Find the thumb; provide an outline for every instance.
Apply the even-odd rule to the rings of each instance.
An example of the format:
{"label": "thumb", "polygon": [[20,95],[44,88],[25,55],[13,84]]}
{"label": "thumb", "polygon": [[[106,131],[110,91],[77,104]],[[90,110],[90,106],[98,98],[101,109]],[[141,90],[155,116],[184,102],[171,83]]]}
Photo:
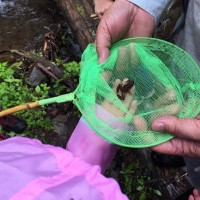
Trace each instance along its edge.
{"label": "thumb", "polygon": [[109,49],[111,45],[111,37],[107,27],[102,18],[102,24],[100,21],[100,25],[98,27],[96,35],[96,48],[99,58],[99,63],[101,63],[107,59],[109,57],[110,53]]}
{"label": "thumb", "polygon": [[196,119],[179,118],[171,116],[166,116],[158,118],[152,123],[152,128],[154,131],[167,132],[172,134],[180,138],[192,140],[200,140],[200,120]]}

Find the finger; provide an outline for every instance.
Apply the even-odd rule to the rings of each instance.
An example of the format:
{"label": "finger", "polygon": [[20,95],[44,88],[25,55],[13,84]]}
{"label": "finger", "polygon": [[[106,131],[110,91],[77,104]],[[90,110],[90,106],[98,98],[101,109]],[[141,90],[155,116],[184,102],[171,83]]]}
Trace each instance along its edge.
{"label": "finger", "polygon": [[[104,100],[102,104],[102,105],[104,108],[115,116],[118,117],[120,117],[124,115],[124,112],[118,109],[114,104],[114,102],[110,102],[110,99],[109,94],[107,98],[107,99]],[[120,79],[116,79],[113,85],[113,90],[116,94],[117,87],[119,86],[120,83],[121,85],[121,81]]]}
{"label": "finger", "polygon": [[135,100],[134,99],[131,103],[129,110],[129,111],[133,116],[136,112],[137,108],[137,101]]}
{"label": "finger", "polygon": [[102,18],[99,25],[97,29],[96,38],[96,47],[99,58],[99,63],[101,63],[107,59],[109,57],[110,53],[109,49],[111,45],[111,39],[109,31],[107,25],[106,21]]}
{"label": "finger", "polygon": [[155,106],[157,107],[161,107],[160,106],[168,104],[172,101],[176,100],[176,94],[174,90],[167,90],[167,93],[163,94],[165,95],[162,95],[159,97],[158,98],[155,102]]}
{"label": "finger", "polygon": [[[147,131],[148,127],[147,122],[145,119],[145,118],[137,116],[137,117],[134,118],[133,123],[137,131]],[[137,102],[135,99],[134,102],[133,100],[129,109],[130,112],[133,116],[136,112],[137,108]]]}
{"label": "finger", "polygon": [[129,51],[127,52],[131,55],[129,55],[130,57],[129,61],[131,62],[131,66],[133,70],[134,69],[140,66],[141,63],[137,53],[135,49],[135,44],[134,43],[129,46]]}
{"label": "finger", "polygon": [[164,112],[163,114],[166,115],[175,115],[180,111],[180,107],[178,103],[174,103],[176,104],[172,104],[165,107]]}
{"label": "finger", "polygon": [[120,87],[121,83],[122,83],[120,79],[116,79],[113,85],[113,90],[117,95],[122,96],[122,93],[120,89],[117,89]]}
{"label": "finger", "polygon": [[112,75],[112,72],[110,71],[105,71],[101,73],[102,76],[107,83],[109,82]]}
{"label": "finger", "polygon": [[[113,85],[113,88],[112,88],[115,93],[117,93],[117,89],[120,84],[121,84],[121,80],[120,79],[116,79]],[[109,103],[110,106],[113,102],[110,101],[112,100],[110,100],[113,95],[113,92],[112,94],[108,94],[108,95],[104,101],[103,101],[102,105],[106,104],[104,103]],[[118,94],[121,95],[121,93],[119,90]],[[107,77],[107,74],[105,78],[107,79],[109,75]]]}
{"label": "finger", "polygon": [[124,112],[120,110],[114,105],[109,102],[110,101],[104,100],[103,104],[102,102],[102,107],[108,111],[109,112],[116,117],[122,117],[124,114]]}
{"label": "finger", "polygon": [[193,195],[191,194],[190,193],[188,200],[195,200]]}
{"label": "finger", "polygon": [[156,119],[152,124],[152,129],[156,131],[158,131],[167,132],[177,136],[177,137],[187,139],[200,141],[200,120],[194,119],[179,118],[171,116],[164,116],[166,117],[161,117]]}
{"label": "finger", "polygon": [[135,126],[137,131],[146,131],[148,128],[147,123],[145,119],[141,117],[135,117],[133,121],[133,123]]}
{"label": "finger", "polygon": [[130,105],[129,111],[130,112],[126,114],[125,117],[125,121],[128,123],[132,123],[132,114],[133,116],[136,112],[137,108],[137,101],[135,100],[133,100]]}
{"label": "finger", "polygon": [[[147,131],[148,127],[147,124],[147,120],[146,122],[145,118],[141,117],[135,117],[133,121],[133,123],[136,129],[136,131],[137,131],[141,132],[137,134],[142,134],[142,132]],[[152,135],[147,135],[149,136],[143,137],[141,139],[143,144],[148,144],[152,142],[152,140],[153,140],[155,139],[150,136]]]}
{"label": "finger", "polygon": [[124,85],[128,80],[128,78],[124,78],[126,79],[123,79],[122,84]]}
{"label": "finger", "polygon": [[[121,80],[120,79],[116,79],[113,85],[113,88],[112,88],[115,93],[117,93],[117,87],[121,84]],[[114,95],[112,94],[108,94],[107,98],[103,101],[102,105],[104,108],[104,104],[108,104],[109,105],[113,103],[114,102],[110,102],[111,100],[110,101],[111,98],[110,97]],[[121,95],[120,90],[118,94]],[[107,76],[106,78],[108,78]]]}
{"label": "finger", "polygon": [[179,112],[180,108],[179,104],[175,103],[176,104],[173,104],[166,106],[165,107],[163,110],[157,113],[152,114],[151,118],[151,122],[157,118],[160,117],[170,115],[174,116]]}
{"label": "finger", "polygon": [[[131,89],[130,87],[130,91],[125,93],[125,97],[123,101],[124,104],[127,109],[129,109],[130,106],[133,99],[133,95],[135,91],[135,87],[133,85]],[[124,83],[125,85],[128,80],[128,78],[127,78],[123,80],[122,85],[123,87]]]}
{"label": "finger", "polygon": [[[117,105],[112,104],[111,107],[112,112],[116,117],[120,117],[124,116],[125,112],[120,109],[115,106]],[[122,84],[121,80],[120,79],[116,79],[113,86],[113,91],[116,93],[121,96],[122,94],[120,90],[117,92],[117,88],[118,88],[120,84]]]}
{"label": "finger", "polygon": [[199,190],[195,189],[194,188],[193,193],[195,200],[200,200],[200,194]]}
{"label": "finger", "polygon": [[129,92],[134,98],[135,92],[135,86],[133,85]]}
{"label": "finger", "polygon": [[190,156],[195,157],[199,157],[200,155],[200,148],[199,144],[192,141],[189,141],[177,138],[175,138],[169,141],[156,146],[150,148],[151,150],[156,151],[160,153],[173,155]]}
{"label": "finger", "polygon": [[127,53],[128,55],[127,48],[125,47],[119,47],[118,52],[117,63],[116,61],[115,67],[115,71],[118,73],[124,73],[124,71],[128,70],[129,66],[129,62],[125,63],[127,62],[124,62],[124,58],[127,58]]}

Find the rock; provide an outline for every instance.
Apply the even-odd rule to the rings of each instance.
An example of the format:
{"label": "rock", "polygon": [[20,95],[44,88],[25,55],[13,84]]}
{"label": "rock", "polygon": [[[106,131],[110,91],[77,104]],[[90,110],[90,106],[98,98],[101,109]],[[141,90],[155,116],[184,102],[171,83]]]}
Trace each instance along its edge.
{"label": "rock", "polygon": [[54,130],[60,138],[66,141],[68,140],[76,126],[79,120],[79,118],[77,117],[72,116],[65,114],[67,115],[58,115],[54,118],[52,119],[52,123],[54,127]]}
{"label": "rock", "polygon": [[59,136],[64,135],[66,135],[68,131],[67,121],[68,121],[69,116],[67,115],[57,115],[52,121],[53,127],[54,125],[54,130]]}
{"label": "rock", "polygon": [[31,86],[36,86],[40,84],[45,78],[45,76],[41,70],[35,67],[34,67],[28,78],[28,81]]}

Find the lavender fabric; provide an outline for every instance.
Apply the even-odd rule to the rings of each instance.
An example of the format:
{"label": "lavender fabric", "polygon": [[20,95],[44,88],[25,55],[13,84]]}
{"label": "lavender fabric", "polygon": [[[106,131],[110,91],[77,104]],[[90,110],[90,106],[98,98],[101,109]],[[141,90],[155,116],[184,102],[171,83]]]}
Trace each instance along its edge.
{"label": "lavender fabric", "polygon": [[0,199],[5,200],[48,200],[72,200],[70,199],[77,200],[81,199],[84,200],[108,200],[112,199],[121,200],[126,200],[127,198],[121,191],[117,182],[113,179],[104,177],[100,172],[100,166],[93,166],[89,164],[77,157],[74,157],[71,152],[61,148],[43,144],[39,141],[21,137],[14,137],[0,142]]}
{"label": "lavender fabric", "polygon": [[[107,142],[96,133],[95,133],[83,117],[82,117],[79,122],[74,131],[67,144],[67,148],[71,153],[72,151],[73,155],[77,156],[89,163],[93,165],[97,165],[100,166],[102,172],[104,172],[114,157],[118,148],[118,146]],[[113,115],[98,105],[96,105],[96,114],[100,119],[101,117],[105,120],[107,118],[113,117]],[[120,126],[118,122],[118,124],[112,124],[113,129],[117,127],[115,126],[119,126],[121,127],[126,125],[124,124],[120,124]]]}

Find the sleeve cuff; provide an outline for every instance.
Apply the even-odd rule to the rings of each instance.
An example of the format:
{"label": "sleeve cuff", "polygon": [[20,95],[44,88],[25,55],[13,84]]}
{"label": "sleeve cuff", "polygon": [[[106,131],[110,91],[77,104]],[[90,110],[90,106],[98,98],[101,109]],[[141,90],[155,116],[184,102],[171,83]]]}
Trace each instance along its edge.
{"label": "sleeve cuff", "polygon": [[158,24],[160,17],[164,10],[169,4],[172,1],[170,0],[130,0],[128,1],[135,4],[153,16],[155,20],[156,24]]}

